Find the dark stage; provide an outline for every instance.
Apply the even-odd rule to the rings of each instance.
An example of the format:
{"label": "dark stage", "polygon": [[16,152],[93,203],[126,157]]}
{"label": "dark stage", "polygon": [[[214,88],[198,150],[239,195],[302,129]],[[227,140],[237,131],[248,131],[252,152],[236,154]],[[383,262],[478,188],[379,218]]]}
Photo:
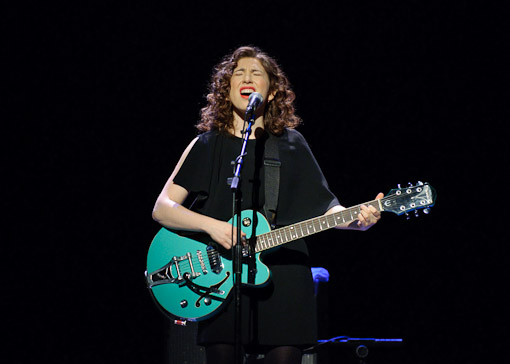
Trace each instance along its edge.
{"label": "dark stage", "polygon": [[193,137],[213,66],[229,51],[244,44],[255,44],[277,59],[294,87],[297,111],[305,122],[298,130],[306,137],[331,187],[345,207],[368,201],[400,184],[428,182],[437,190],[437,201],[430,214],[410,219],[389,213],[369,232],[329,231],[308,238],[314,266],[326,267],[332,276],[327,286],[327,325],[322,328],[324,336],[404,338],[394,360],[372,362],[415,363],[472,363],[495,362],[503,346],[504,246],[507,227],[504,223],[506,188],[501,177],[508,164],[504,122],[508,121],[508,102],[501,90],[506,89],[508,33],[502,28],[506,18],[499,6],[472,2],[367,1],[290,3],[154,2],[105,2],[93,5],[87,2],[18,4],[3,11],[7,67],[4,165],[8,186],[5,192],[7,287],[4,327],[14,363],[165,363],[168,323],[151,300],[144,282],[147,248],[160,227],[150,218],[154,202],[185,147]]}

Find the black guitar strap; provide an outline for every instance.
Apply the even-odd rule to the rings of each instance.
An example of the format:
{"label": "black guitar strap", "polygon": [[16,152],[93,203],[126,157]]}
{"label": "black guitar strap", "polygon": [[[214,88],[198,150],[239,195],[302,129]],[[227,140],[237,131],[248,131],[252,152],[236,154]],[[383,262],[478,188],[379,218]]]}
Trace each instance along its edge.
{"label": "black guitar strap", "polygon": [[281,163],[279,158],[278,139],[273,134],[269,133],[269,138],[266,140],[264,154],[265,186],[265,196],[264,213],[270,224],[272,229],[274,229],[276,225],[276,215],[280,182],[280,169]]}

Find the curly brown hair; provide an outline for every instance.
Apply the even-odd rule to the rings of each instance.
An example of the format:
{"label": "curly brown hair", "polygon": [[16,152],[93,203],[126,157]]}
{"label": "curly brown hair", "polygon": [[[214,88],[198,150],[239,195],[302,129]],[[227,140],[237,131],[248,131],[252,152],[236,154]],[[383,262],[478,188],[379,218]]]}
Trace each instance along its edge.
{"label": "curly brown hair", "polygon": [[296,115],[293,103],[296,94],[291,90],[289,81],[275,60],[257,47],[251,46],[244,46],[237,49],[231,54],[226,56],[215,68],[209,87],[206,106],[201,109],[201,119],[196,126],[200,132],[215,130],[225,132],[234,128],[233,106],[229,100],[230,80],[239,60],[243,58],[256,58],[262,65],[269,76],[270,82],[269,93],[275,92],[274,99],[267,104],[264,113],[264,123],[265,129],[277,135],[282,133],[285,128],[295,128],[301,123],[301,119]]}

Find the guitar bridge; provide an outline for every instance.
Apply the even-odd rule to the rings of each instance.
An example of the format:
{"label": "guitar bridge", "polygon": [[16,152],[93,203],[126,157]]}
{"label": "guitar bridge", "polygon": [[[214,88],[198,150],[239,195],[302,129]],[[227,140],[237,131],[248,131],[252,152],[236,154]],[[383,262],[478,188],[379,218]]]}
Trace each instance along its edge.
{"label": "guitar bridge", "polygon": [[150,288],[157,285],[171,283],[180,283],[186,278],[193,279],[198,277],[202,274],[195,271],[192,259],[192,255],[188,252],[186,255],[178,257],[174,256],[170,261],[170,262],[161,268],[151,273],[145,272],[148,287]]}

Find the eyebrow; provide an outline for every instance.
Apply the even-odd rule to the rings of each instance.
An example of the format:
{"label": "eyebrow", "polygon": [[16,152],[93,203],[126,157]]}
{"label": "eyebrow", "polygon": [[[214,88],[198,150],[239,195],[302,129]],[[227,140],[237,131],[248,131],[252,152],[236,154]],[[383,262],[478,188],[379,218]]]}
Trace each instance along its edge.
{"label": "eyebrow", "polygon": [[[233,73],[234,72],[238,72],[241,71],[245,72],[246,70],[246,68],[242,67],[244,68],[238,68],[234,69]],[[258,69],[252,69],[251,72],[262,72],[262,70]]]}

